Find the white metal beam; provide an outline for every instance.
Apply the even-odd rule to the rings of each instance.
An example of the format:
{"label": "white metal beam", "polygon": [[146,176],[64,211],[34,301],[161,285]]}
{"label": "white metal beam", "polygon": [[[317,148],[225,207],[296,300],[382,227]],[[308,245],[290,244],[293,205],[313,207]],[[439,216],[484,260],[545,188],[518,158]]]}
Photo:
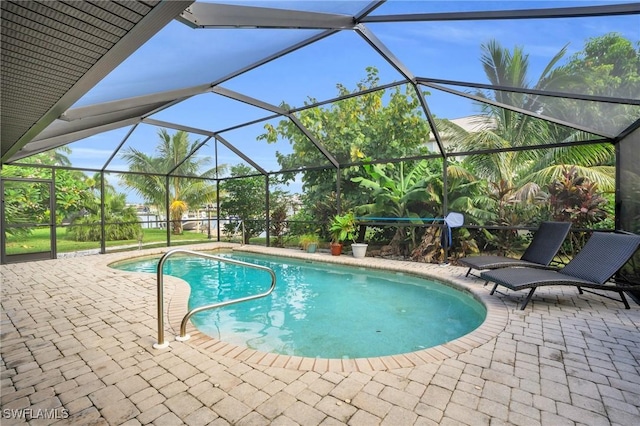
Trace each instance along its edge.
{"label": "white metal beam", "polygon": [[11,157],[11,162],[51,149],[63,146],[74,141],[84,139],[97,134],[136,124],[140,121],[139,118],[131,118],[120,121],[109,121],[107,124],[94,126],[76,131],[67,133],[57,136],[36,141],[32,141],[22,147],[23,148]]}
{"label": "white metal beam", "polygon": [[289,112],[277,106],[276,106],[246,95],[218,86],[211,89],[211,92],[233,99],[237,101],[245,103],[277,114],[285,115]]}
{"label": "white metal beam", "polygon": [[554,8],[509,10],[457,12],[427,13],[367,16],[362,18],[360,22],[364,23],[385,22],[422,22],[445,21],[491,20],[544,19],[623,15],[636,14],[640,12],[640,3],[627,3],[623,4],[617,4],[593,6]]}
{"label": "white metal beam", "polygon": [[271,28],[294,29],[347,29],[354,27],[354,17],[344,15],[271,8],[224,4],[202,3],[198,2],[193,4],[184,11],[177,20],[193,28]]}

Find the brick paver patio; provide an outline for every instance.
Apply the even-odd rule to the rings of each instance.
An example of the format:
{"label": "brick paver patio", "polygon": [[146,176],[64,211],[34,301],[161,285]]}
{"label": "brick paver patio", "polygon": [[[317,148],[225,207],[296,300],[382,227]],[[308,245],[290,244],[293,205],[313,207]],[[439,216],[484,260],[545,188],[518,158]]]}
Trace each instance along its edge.
{"label": "brick paver patio", "polygon": [[[87,256],[0,266],[2,299],[1,324],[1,387],[2,425],[22,424],[197,425],[490,425],[640,425],[640,307],[634,302],[630,311],[620,303],[590,294],[581,295],[573,288],[541,288],[524,312],[516,309],[525,292],[490,295],[479,279],[464,277],[464,268],[366,258],[360,265],[394,268],[409,273],[426,273],[473,292],[488,308],[488,318],[478,330],[449,344],[411,354],[362,360],[322,360],[266,354],[219,342],[189,329],[194,338],[185,342],[173,341],[186,301],[184,283],[173,277],[165,277],[166,335],[171,341],[168,349],[152,349],[157,338],[156,275],[124,272],[108,268],[108,263],[137,255],[159,253],[159,248],[136,252]],[[267,251],[346,263],[358,262],[349,256],[309,255],[300,251],[271,248]],[[266,248],[247,246],[238,248],[261,251]]]}

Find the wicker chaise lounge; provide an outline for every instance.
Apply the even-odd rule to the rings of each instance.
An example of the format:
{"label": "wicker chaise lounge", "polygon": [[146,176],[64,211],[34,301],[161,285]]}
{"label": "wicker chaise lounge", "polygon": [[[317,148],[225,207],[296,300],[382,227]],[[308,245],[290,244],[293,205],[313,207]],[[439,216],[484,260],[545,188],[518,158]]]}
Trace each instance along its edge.
{"label": "wicker chaise lounge", "polygon": [[[624,294],[625,288],[615,283],[607,283],[614,275],[634,254],[640,245],[640,236],[627,233],[609,233],[597,232],[592,235],[579,253],[563,268],[557,271],[524,267],[518,267],[482,272],[480,276],[488,282],[496,283],[490,293],[493,295],[499,285],[515,291],[526,289],[531,289],[519,309],[525,309],[536,289],[542,286],[576,286],[582,295],[584,288],[618,292],[626,309],[630,309]],[[601,296],[610,297],[598,293],[594,293]]]}
{"label": "wicker chaise lounge", "polygon": [[480,270],[505,268],[515,266],[524,266],[538,268],[548,269],[551,262],[555,256],[566,237],[571,226],[570,222],[548,222],[541,223],[526,251],[523,254],[520,259],[502,256],[493,256],[489,255],[475,256],[471,256],[459,259],[458,262],[469,267],[465,276],[469,276],[472,269]]}

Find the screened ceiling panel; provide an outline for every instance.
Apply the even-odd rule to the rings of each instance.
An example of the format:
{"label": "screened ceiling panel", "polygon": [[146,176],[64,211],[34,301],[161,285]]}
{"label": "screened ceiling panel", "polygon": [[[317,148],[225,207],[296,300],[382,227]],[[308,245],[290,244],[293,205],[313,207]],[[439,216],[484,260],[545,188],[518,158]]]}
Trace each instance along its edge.
{"label": "screened ceiling panel", "polygon": [[170,138],[174,138],[178,131],[171,129],[167,129],[143,123],[137,126],[131,133],[110,163],[105,166],[108,171],[126,171],[145,172],[161,174],[166,174],[173,170],[191,151],[189,147],[197,146],[199,142],[204,142],[205,136],[185,132],[186,140],[176,144],[184,148],[178,152],[173,152],[168,155],[163,155],[168,161],[158,161],[164,146],[163,142],[165,138],[163,132]]}
{"label": "screened ceiling panel", "polygon": [[[308,167],[331,166],[330,161],[324,158],[312,141],[290,120],[286,118],[280,118],[265,121],[222,133],[223,137],[242,152],[246,153],[255,163],[268,172],[273,172],[283,170],[295,170]],[[292,156],[294,144],[300,155]],[[278,128],[284,129],[282,133],[278,132]]]}
{"label": "screened ceiling panel", "polygon": [[[188,126],[216,132],[249,122],[266,118],[272,116],[273,112],[217,94],[211,92],[192,97],[150,116],[150,118],[169,122],[173,122]],[[196,110],[199,114],[193,114]]]}
{"label": "screened ceiling panel", "polygon": [[[481,103],[473,102],[466,98],[461,96],[451,95],[447,92],[423,85],[419,85],[420,89],[425,96],[425,99],[429,107],[431,114],[437,119],[456,119],[470,116],[474,116],[482,113]],[[470,91],[468,89],[464,92]]]}
{"label": "screened ceiling panel", "polygon": [[192,1],[130,1],[125,2],[113,1],[90,2],[34,1],[1,1],[2,23],[2,159],[6,160],[35,137],[112,70],[189,5]]}
{"label": "screened ceiling panel", "polygon": [[[227,178],[232,176],[232,172],[234,172],[233,176],[244,176],[261,174],[261,171],[255,168],[253,164],[241,157],[238,153],[234,152],[235,147],[231,148],[221,141],[216,141],[216,154],[217,162],[216,166],[218,171],[218,178]],[[247,170],[246,174],[241,174],[237,173],[238,168],[233,169],[236,166],[240,166],[243,170]]]}
{"label": "screened ceiling panel", "polygon": [[[167,101],[160,101],[125,107],[117,107],[105,104],[69,110],[63,115],[62,119],[56,120],[23,148],[15,157],[18,159],[33,152],[52,149],[105,132],[137,124],[144,115],[164,105]],[[125,100],[117,104],[127,104]]]}
{"label": "screened ceiling panel", "polygon": [[378,71],[377,81],[366,82],[365,86],[386,84],[404,79],[391,65],[375,52],[363,38],[350,30],[329,36],[303,49],[298,50],[226,82],[224,86],[232,90],[250,94],[254,97],[275,105],[287,104],[292,107],[301,107],[309,98],[319,100],[326,99],[328,94],[341,94],[336,85],[342,85],[350,92],[367,78],[367,67],[375,67]]}
{"label": "screened ceiling panel", "polygon": [[480,100],[485,99],[494,103],[498,106],[509,108],[526,113],[530,113],[558,124],[572,127],[604,137],[612,138],[635,122],[640,116],[640,105],[631,105],[620,103],[614,98],[610,98],[613,102],[601,102],[590,100],[575,99],[557,96],[547,96],[495,90],[476,89],[450,85],[428,85],[429,89],[436,90],[436,87],[450,90],[454,93],[466,93]]}
{"label": "screened ceiling panel", "polygon": [[[582,58],[572,55],[584,50],[587,41],[618,33],[636,46],[640,38],[640,4],[627,1],[525,1],[503,2],[451,1],[270,1],[254,0],[222,3],[133,1],[128,3],[62,2],[3,2],[3,67],[14,79],[2,79],[3,112],[13,125],[29,126],[35,113],[53,125],[30,129],[29,140],[20,140],[20,152],[6,156],[3,136],[3,161],[15,160],[36,152],[77,141],[86,154],[101,132],[125,132],[142,120],[124,145],[151,156],[159,139],[153,123],[191,130],[190,142],[206,140],[196,129],[210,136],[219,131],[233,144],[226,148],[260,173],[350,163],[364,157],[382,160],[394,155],[395,140],[406,139],[399,126],[426,125],[424,140],[402,155],[414,156],[434,153],[439,147],[419,102],[411,108],[417,112],[402,123],[391,123],[382,112],[370,114],[367,126],[345,126],[350,116],[327,125],[342,125],[342,140],[328,140],[327,132],[306,120],[304,108],[314,101],[322,102],[316,113],[350,104],[353,91],[387,88],[380,104],[390,106],[394,85],[415,78],[425,92],[428,109],[436,118],[463,119],[509,107],[524,118],[524,112],[555,122],[554,143],[570,126],[594,138],[602,136],[613,138],[632,130],[640,115],[640,94],[633,80],[610,85],[618,76],[616,69],[599,68],[583,82],[564,83],[555,77],[552,84],[537,84],[546,66],[565,45],[567,50],[554,67],[572,63],[580,69]],[[517,78],[495,78],[481,60],[491,39],[508,55],[521,48],[529,68]],[[67,94],[58,89],[86,77],[82,66],[106,60],[115,43],[122,44],[117,51],[131,56],[117,59],[118,66],[95,86],[97,73]],[[170,24],[153,25],[167,16],[150,17],[142,34],[138,34],[136,20],[141,20],[151,11],[171,15]],[[296,152],[307,153],[307,145],[317,150],[313,157],[292,161],[292,141],[299,141]],[[259,138],[282,121],[291,129],[272,135],[273,144]],[[23,101],[23,87],[51,87]],[[126,170],[120,151],[106,169]],[[52,18],[46,25],[32,8],[48,12]],[[535,88],[534,94],[509,93],[509,87],[526,91]],[[110,19],[93,19],[102,7]],[[26,64],[30,70],[29,81],[18,69]],[[68,106],[91,86],[89,92],[69,110]],[[309,128],[307,136],[291,118]],[[479,92],[491,99],[480,104]],[[49,106],[40,112],[39,99]],[[367,127],[378,126],[375,137]],[[604,57],[612,52],[608,51],[590,57]],[[40,45],[51,38],[51,48]],[[571,93],[571,99],[562,99],[562,93]],[[59,98],[55,109],[45,110]],[[475,100],[453,95],[465,93]],[[55,63],[51,70],[40,65]],[[545,96],[544,90],[560,96]]]}
{"label": "screened ceiling panel", "polygon": [[[487,45],[494,39],[502,49],[521,48],[528,61],[528,73],[522,80],[513,79],[495,84],[523,87],[533,87],[543,74],[545,68],[566,45],[566,52],[557,65],[565,64],[577,52],[582,50],[589,39],[614,31],[631,40],[637,40],[640,36],[640,17],[636,15],[622,16],[503,20],[372,23],[366,24],[378,37],[416,76],[479,83],[485,83],[490,81],[483,67],[482,59],[487,53],[481,49],[481,44]],[[575,87],[571,91],[578,92],[580,87]]]}
{"label": "screened ceiling panel", "polygon": [[152,43],[146,43],[76,103],[75,107],[118,99],[216,82],[242,69],[274,55],[288,47],[321,33],[317,30],[244,29],[240,31],[231,29],[193,29],[174,20],[155,36]]}
{"label": "screened ceiling panel", "polygon": [[[445,149],[448,153],[463,152],[471,152],[479,150],[508,149],[515,147],[543,145],[575,141],[603,140],[601,136],[593,134],[558,124],[549,126],[547,121],[534,116],[520,113],[501,107],[430,88],[431,95],[439,102],[431,102],[431,111],[436,118],[436,127]],[[454,118],[451,114],[451,107],[466,111],[475,111],[475,114],[463,114]],[[441,118],[448,118],[444,122]]]}
{"label": "screened ceiling panel", "polygon": [[[363,95],[351,97],[327,104],[300,111],[294,114],[316,139],[341,163],[355,163],[367,160],[384,160],[430,154],[425,148],[431,131],[419,98],[411,85],[402,84],[391,88],[377,90]],[[351,126],[343,126],[344,122],[351,122]]]}
{"label": "screened ceiling panel", "polygon": [[190,134],[188,139],[199,142],[194,146],[195,150],[182,161],[171,174],[178,176],[205,177],[215,179],[218,175],[215,163],[215,139],[212,137],[207,138],[199,135]]}
{"label": "screened ceiling panel", "polygon": [[[91,136],[69,144],[65,145],[65,149],[69,148],[70,152],[64,152],[64,154],[69,160],[72,167],[76,168],[96,170],[101,170],[107,163],[107,161],[115,151],[120,143],[124,140],[127,134],[130,130],[130,126],[126,127],[104,132]],[[31,163],[31,157],[27,157],[18,161],[25,163]]]}

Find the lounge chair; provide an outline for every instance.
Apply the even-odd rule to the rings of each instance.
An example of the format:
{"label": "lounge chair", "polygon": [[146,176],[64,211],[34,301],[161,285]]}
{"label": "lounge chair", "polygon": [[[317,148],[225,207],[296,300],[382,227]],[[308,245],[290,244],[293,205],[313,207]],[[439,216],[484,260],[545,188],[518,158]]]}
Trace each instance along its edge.
{"label": "lounge chair", "polygon": [[571,222],[542,222],[540,225],[527,249],[519,259],[509,257],[485,255],[479,256],[471,256],[459,259],[458,262],[469,267],[465,276],[469,276],[472,269],[482,270],[491,269],[497,269],[516,266],[524,266],[536,268],[550,269],[549,265],[555,256],[566,237],[571,226]]}
{"label": "lounge chair", "polygon": [[[609,233],[597,232],[592,235],[579,253],[563,268],[559,270],[548,270],[525,267],[518,267],[482,272],[480,276],[488,282],[495,282],[490,294],[494,294],[499,285],[515,291],[530,289],[529,293],[519,309],[524,310],[536,289],[543,286],[576,286],[581,295],[584,288],[617,292],[626,309],[631,309],[624,295],[625,287],[615,283],[607,283],[623,266],[634,254],[640,245],[640,236],[628,233]],[[607,298],[611,297],[597,293],[593,293]]]}

